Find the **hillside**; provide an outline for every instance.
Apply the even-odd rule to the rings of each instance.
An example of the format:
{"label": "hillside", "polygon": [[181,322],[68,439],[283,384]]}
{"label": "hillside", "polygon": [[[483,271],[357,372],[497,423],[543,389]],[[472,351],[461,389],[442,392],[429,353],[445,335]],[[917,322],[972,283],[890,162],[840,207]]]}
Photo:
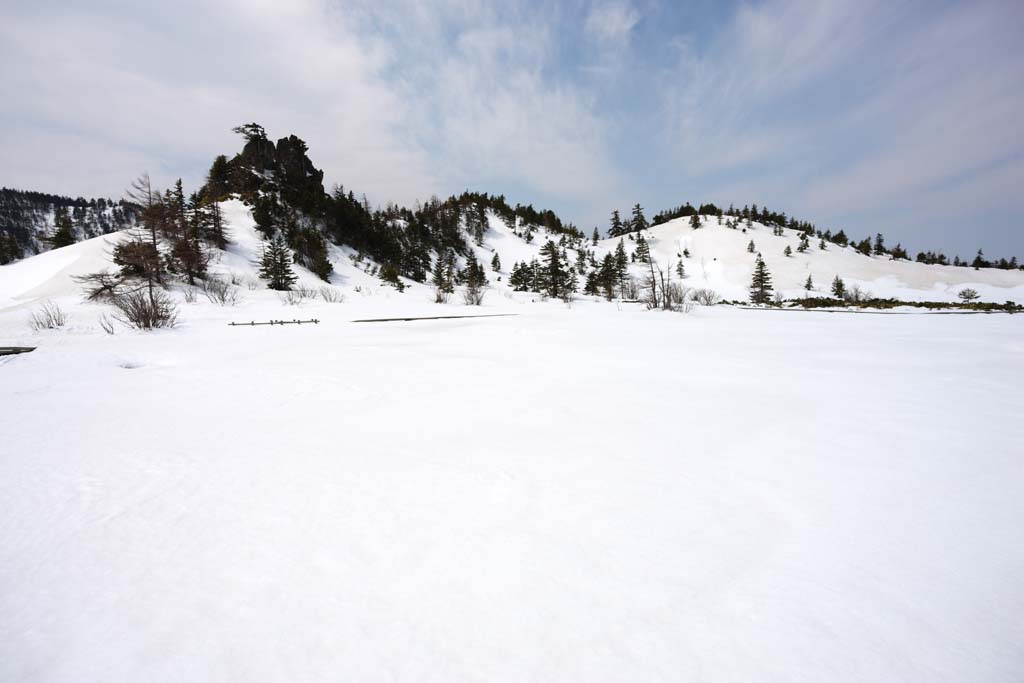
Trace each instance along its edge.
{"label": "hillside", "polygon": [[53,234],[58,213],[63,213],[69,221],[70,239],[80,241],[131,227],[134,221],[135,207],[122,200],[73,198],[36,192],[28,192],[0,187],[0,265],[49,250],[52,246],[47,242]]}
{"label": "hillside", "polygon": [[[688,287],[709,287],[718,291],[727,299],[746,300],[755,257],[747,248],[752,240],[768,266],[776,288],[788,298],[796,299],[806,295],[804,286],[809,274],[814,284],[812,295],[828,295],[830,283],[837,274],[850,286],[855,284],[878,297],[914,301],[956,301],[958,292],[965,287],[975,288],[984,300],[1000,303],[1007,300],[1024,302],[1024,271],[932,265],[903,260],[894,260],[888,256],[865,256],[852,247],[826,243],[826,250],[819,249],[819,239],[812,238],[807,253],[798,253],[801,231],[785,228],[782,236],[774,235],[771,227],[754,221],[751,228],[729,229],[721,217],[702,216],[700,229],[691,228],[687,219],[677,218],[645,231],[653,259],[665,270],[673,269],[680,260],[684,263]],[[600,242],[606,249],[614,246],[612,239]],[[783,256],[788,245],[793,256]],[[643,269],[633,265],[634,272],[640,274]],[[635,248],[635,242],[627,239],[627,244]]]}
{"label": "hillside", "polygon": [[[805,295],[804,285],[809,274],[816,286],[811,294],[827,294],[829,284],[836,275],[876,296],[911,301],[957,301],[957,293],[966,286],[978,290],[982,300],[1000,303],[1009,300],[1024,303],[1024,271],[929,265],[863,254],[830,243],[823,251],[814,242],[807,253],[798,253],[799,232],[786,229],[783,236],[775,236],[770,228],[755,222],[747,231],[728,228],[716,216],[705,216],[701,228],[694,230],[686,219],[676,219],[643,231],[655,263],[674,277],[677,263],[683,262],[686,276],[681,282],[687,288],[711,288],[728,300],[746,301],[755,255],[747,251],[751,239],[773,274],[775,286],[788,298],[797,299]],[[0,309],[26,309],[45,299],[57,299],[67,307],[94,313],[103,307],[80,303],[82,287],[72,278],[114,267],[110,255],[121,233],[90,239],[0,268]],[[401,277],[402,293],[378,277],[382,265],[349,247],[330,245],[328,256],[332,269],[328,282],[347,298],[348,303],[370,308],[381,307],[382,316],[397,308],[436,313],[432,284]],[[519,234],[497,215],[487,210],[487,227],[479,246],[467,237],[467,254],[472,253],[487,271],[488,289],[483,308],[503,308],[541,300],[537,292],[514,292],[509,280],[513,264],[541,258],[540,250],[548,237],[558,241],[561,236],[534,229],[535,238],[526,242],[521,224]],[[236,282],[243,308],[261,302],[272,307],[280,305],[278,293],[267,291],[258,276],[258,265],[265,236],[258,230],[250,207],[235,199],[220,204],[230,242],[226,250],[216,250],[209,273]],[[567,263],[575,263],[581,249],[596,262],[616,250],[619,239],[606,239],[591,247],[590,241],[568,241]],[[295,267],[301,285],[313,289],[328,284],[298,263]],[[641,284],[649,273],[649,265],[632,261],[628,268],[632,279]],[[581,291],[577,296],[578,303],[603,301],[602,296],[588,296]],[[636,250],[635,236],[622,237],[627,253]],[[443,308],[464,308],[457,292]],[[503,270],[494,273],[489,264],[497,253]],[[182,313],[183,321],[197,304],[189,304]],[[180,301],[184,297],[181,284],[173,286]],[[24,335],[9,321],[9,334]],[[458,256],[456,266],[464,267],[467,256]],[[786,245],[794,251],[791,257],[782,255]]]}

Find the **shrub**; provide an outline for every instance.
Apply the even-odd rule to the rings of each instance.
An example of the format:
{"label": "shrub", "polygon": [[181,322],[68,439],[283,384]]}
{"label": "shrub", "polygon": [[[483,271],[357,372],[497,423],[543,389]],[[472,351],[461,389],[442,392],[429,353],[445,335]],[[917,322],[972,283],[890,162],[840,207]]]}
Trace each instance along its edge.
{"label": "shrub", "polygon": [[29,325],[33,330],[38,331],[46,329],[58,329],[63,327],[67,321],[67,316],[55,302],[47,301],[39,309],[31,314],[29,321]]}
{"label": "shrub", "polygon": [[202,282],[202,288],[205,296],[210,302],[223,306],[234,306],[239,302],[238,290],[233,284],[215,277],[211,277]]}
{"label": "shrub", "polygon": [[693,290],[692,297],[698,304],[705,306],[710,306],[715,305],[721,302],[721,297],[717,292],[711,289],[704,288],[701,288]]}
{"label": "shrub", "polygon": [[335,288],[327,286],[323,286],[319,288],[320,297],[327,303],[342,303],[345,299],[344,294]]}
{"label": "shrub", "polygon": [[467,285],[463,290],[463,300],[466,305],[481,305],[486,293],[486,288],[484,287],[472,285]]}
{"label": "shrub", "polygon": [[141,289],[135,291],[122,293],[112,298],[111,302],[118,312],[114,317],[120,322],[130,327],[142,330],[147,330],[172,327],[176,324],[178,311],[177,307],[167,294],[160,290],[153,290],[151,294],[145,290]]}

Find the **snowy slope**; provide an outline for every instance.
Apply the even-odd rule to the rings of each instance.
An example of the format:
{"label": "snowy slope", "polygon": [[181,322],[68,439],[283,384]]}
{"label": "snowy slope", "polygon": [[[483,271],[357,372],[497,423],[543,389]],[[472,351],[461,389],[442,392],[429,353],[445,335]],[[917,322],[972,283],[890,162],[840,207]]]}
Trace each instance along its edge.
{"label": "snowy slope", "polygon": [[[799,298],[805,294],[803,287],[808,275],[812,276],[817,296],[827,296],[832,279],[838,274],[850,288],[854,283],[877,297],[916,301],[956,301],[958,292],[965,287],[972,287],[980,293],[981,300],[999,303],[1011,300],[1024,304],[1024,271],[929,265],[906,261],[895,261],[886,256],[865,256],[850,248],[828,243],[826,251],[818,250],[818,239],[812,239],[810,250],[803,254],[797,253],[800,232],[786,229],[783,236],[773,236],[771,228],[755,222],[747,231],[729,228],[715,216],[702,216],[702,228],[691,229],[688,218],[676,219],[652,228],[644,233],[649,243],[652,255],[664,270],[673,269],[681,257],[688,276],[686,287],[711,287],[728,299],[745,300],[756,255],[747,251],[748,243],[753,240],[772,274],[775,287],[789,298]],[[603,240],[604,248],[614,248],[616,240]],[[627,251],[632,251],[636,244],[626,238]],[[792,257],[783,256],[787,245],[792,249]],[[683,258],[684,249],[689,249],[690,258]],[[634,266],[633,271],[638,274],[643,271]]]}
{"label": "snowy slope", "polygon": [[[519,317],[370,325],[347,322],[361,313],[407,307],[437,312],[419,293],[352,295],[344,305],[303,304],[299,314],[321,317],[319,326],[230,328],[227,320],[290,313],[270,292],[245,290],[238,308],[184,304],[182,326],[157,333],[102,333],[90,322],[101,306],[73,304],[70,329],[29,335],[21,308],[0,311],[0,339],[22,336],[39,350],[0,361],[0,681],[658,681],[891,681],[928,683],[1019,680],[1024,624],[1023,490],[1024,316],[834,315],[714,308],[678,315],[598,302],[519,304],[497,295],[492,304],[517,308]],[[220,267],[242,269],[250,255],[242,245]]]}
{"label": "snowy slope", "polygon": [[[683,260],[687,275],[685,287],[711,287],[727,299],[745,300],[755,257],[746,250],[752,239],[773,274],[775,287],[791,298],[803,297],[806,278],[811,274],[817,295],[826,295],[832,279],[839,274],[849,286],[856,284],[876,296],[923,301],[957,301],[957,294],[965,285],[977,289],[982,300],[1001,303],[1010,299],[1024,304],[1024,272],[929,265],[866,256],[832,244],[822,252],[814,239],[808,253],[798,254],[799,234],[788,229],[783,237],[773,236],[770,228],[756,223],[747,233],[720,225],[716,217],[704,216],[702,229],[693,230],[686,219],[677,219],[645,231],[655,262],[674,273],[676,262]],[[49,298],[76,307],[82,290],[72,277],[113,267],[110,261],[112,247],[120,237],[117,233],[89,240],[0,267],[0,310],[16,307],[23,309]],[[235,199],[221,204],[232,242],[227,251],[218,253],[211,272],[238,281],[243,300],[278,305],[280,299],[257,279],[262,242],[248,207]],[[344,293],[350,303],[361,302],[362,307],[419,310],[433,299],[430,285],[405,280],[406,293],[396,291],[368,272],[375,264],[365,258],[356,264],[354,251],[346,247],[332,246],[330,256],[335,270],[331,284]],[[514,262],[535,259],[547,238],[540,230],[531,244],[513,233],[499,217],[490,214],[483,246],[472,246],[479,260],[487,267],[491,290],[483,307],[504,308],[538,300],[536,294],[512,292],[507,280]],[[325,284],[304,268],[295,267],[300,283],[315,289]],[[597,260],[616,247],[618,239],[603,239],[593,250]],[[639,281],[645,277],[648,267],[634,262],[629,271]],[[499,254],[503,271],[494,274],[489,267],[494,252]],[[624,237],[628,253],[635,249],[635,242]],[[447,306],[463,308],[458,295]],[[787,245],[793,249],[793,257],[782,256]],[[568,249],[570,261],[575,261],[576,251]],[[691,256],[682,257],[685,248]]]}

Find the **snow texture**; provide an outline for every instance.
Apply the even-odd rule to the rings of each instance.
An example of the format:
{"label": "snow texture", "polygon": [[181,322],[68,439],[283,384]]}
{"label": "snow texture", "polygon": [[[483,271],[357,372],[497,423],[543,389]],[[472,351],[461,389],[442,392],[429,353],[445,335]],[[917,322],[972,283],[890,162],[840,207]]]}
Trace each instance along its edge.
{"label": "snow texture", "polygon": [[[494,286],[481,309],[433,304],[424,285],[399,293],[366,273],[337,248],[335,284],[347,301],[285,306],[273,292],[247,287],[260,246],[244,206],[227,204],[235,243],[215,267],[242,283],[237,307],[182,303],[180,326],[155,333],[102,333],[95,320],[108,307],[84,302],[69,277],[109,265],[110,235],[0,267],[0,344],[39,346],[34,353],[0,358],[0,677],[7,681],[670,681],[1019,681],[1024,667],[1024,545],[1019,524],[1024,514],[1024,315],[842,314],[696,307],[688,316],[582,298],[571,306]],[[899,264],[842,251],[781,260],[785,242],[764,228],[754,236],[782,288],[798,289],[810,269],[823,286],[837,272],[881,295],[904,292],[949,298],[965,283],[998,301],[1024,296],[1012,273]],[[705,281],[730,298],[742,296],[753,258],[730,229],[710,226],[695,232],[675,221],[651,231],[652,252],[669,260],[682,240],[690,248],[694,286]],[[537,252],[493,221],[480,260],[498,247],[504,268]],[[59,302],[71,316],[66,329],[32,333],[25,318],[44,298]],[[372,324],[351,323],[360,317],[515,312],[515,317]],[[320,318],[320,325],[231,328],[227,321]]]}

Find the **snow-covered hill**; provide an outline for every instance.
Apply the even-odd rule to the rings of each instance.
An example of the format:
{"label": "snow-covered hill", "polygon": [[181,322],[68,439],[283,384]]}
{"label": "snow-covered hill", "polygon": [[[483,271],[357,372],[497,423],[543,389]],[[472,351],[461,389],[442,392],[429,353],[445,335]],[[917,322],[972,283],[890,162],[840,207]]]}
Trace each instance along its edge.
{"label": "snow-covered hill", "polygon": [[[805,296],[804,285],[809,274],[816,286],[812,294],[827,295],[829,284],[836,275],[878,297],[915,301],[957,301],[957,293],[966,286],[978,290],[982,300],[998,303],[1011,300],[1024,304],[1024,271],[943,266],[893,260],[886,256],[865,256],[850,248],[829,243],[823,251],[814,239],[807,253],[798,253],[799,233],[786,229],[783,236],[774,235],[771,228],[755,222],[748,230],[729,228],[715,216],[704,216],[701,229],[691,228],[687,219],[676,219],[644,231],[654,262],[674,275],[678,261],[684,263],[686,288],[712,288],[727,300],[745,300],[755,257],[747,248],[751,240],[767,263],[777,289],[790,299]],[[0,267],[0,310],[30,307],[45,299],[58,299],[72,308],[79,306],[81,287],[73,277],[112,268],[111,250],[121,235],[117,233],[89,240]],[[374,276],[375,264],[346,247],[331,246],[330,257],[335,270],[330,282],[356,307],[366,311],[381,307],[384,314],[393,309],[439,312],[432,306],[432,286],[405,279],[406,292],[400,293]],[[278,294],[267,291],[256,275],[263,242],[248,207],[236,199],[221,204],[232,242],[226,251],[218,253],[210,272],[238,283],[242,308],[262,302],[274,306],[280,305]],[[502,272],[488,272],[490,290],[483,307],[499,308],[539,302],[536,293],[511,291],[508,274],[514,263],[536,259],[547,237],[541,229],[529,243],[491,213],[482,246],[470,244],[480,262],[488,265],[496,252],[500,257]],[[598,262],[604,254],[615,250],[619,239],[604,239],[596,246],[585,243]],[[315,289],[326,284],[301,266],[295,266],[301,284]],[[631,262],[630,273],[640,282],[647,276],[648,265]],[[630,254],[636,247],[635,236],[621,238]],[[456,295],[446,307],[463,307]],[[568,248],[569,262],[575,262],[576,250]],[[793,256],[782,255],[787,245]]]}
{"label": "snow-covered hill", "polygon": [[[1024,304],[1024,271],[930,265],[880,256],[866,256],[850,248],[827,242],[825,251],[818,248],[819,239],[810,239],[810,249],[804,253],[797,252],[801,233],[787,228],[782,236],[773,235],[773,228],[754,222],[750,229],[726,227],[726,220],[713,216],[702,216],[702,228],[691,228],[687,218],[674,219],[644,232],[654,259],[665,271],[672,270],[681,259],[687,274],[686,287],[711,287],[729,300],[746,300],[756,253],[761,254],[772,274],[775,287],[789,299],[805,296],[804,285],[810,274],[815,287],[811,295],[828,297],[830,283],[838,274],[848,286],[857,285],[878,298],[894,298],[906,301],[956,301],[958,292],[967,286],[976,289],[983,300],[1000,303],[1010,300]],[[603,240],[602,246],[613,249],[615,240]],[[636,242],[626,238],[626,244],[632,251]],[[755,254],[747,251],[751,240],[755,245]],[[644,270],[634,265],[632,270],[639,275]],[[793,256],[783,255],[788,245]]]}

